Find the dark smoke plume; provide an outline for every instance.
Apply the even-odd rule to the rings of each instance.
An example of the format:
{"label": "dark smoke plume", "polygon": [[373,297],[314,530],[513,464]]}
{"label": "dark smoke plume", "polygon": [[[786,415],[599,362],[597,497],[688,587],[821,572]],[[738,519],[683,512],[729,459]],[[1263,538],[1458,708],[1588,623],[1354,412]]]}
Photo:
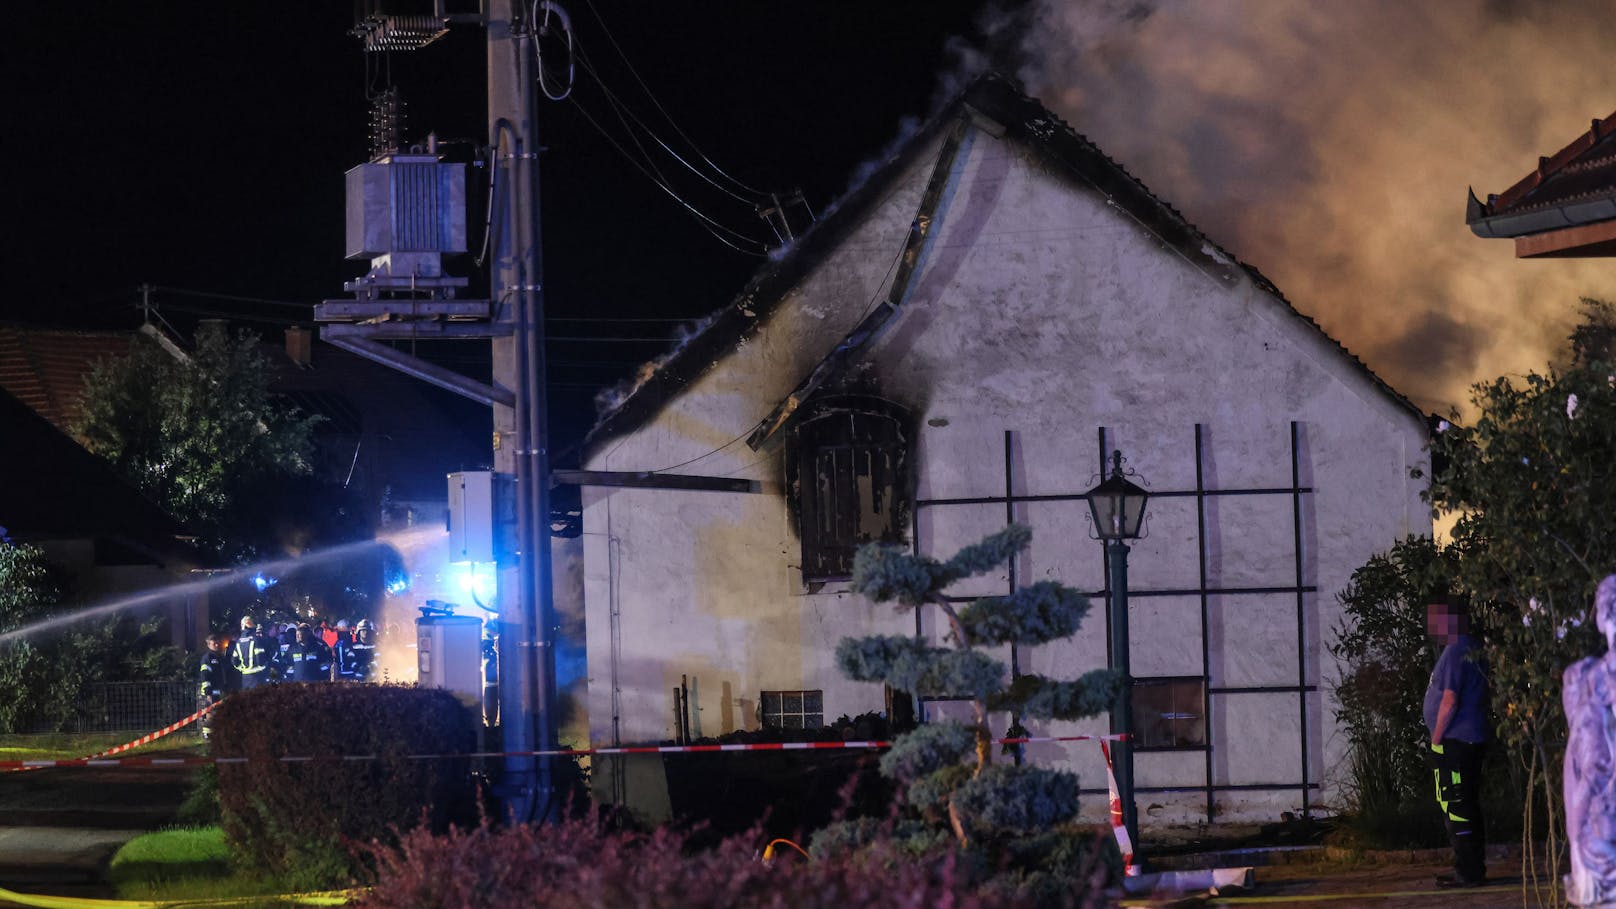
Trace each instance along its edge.
{"label": "dark smoke plume", "polygon": [[1463,221],[1466,186],[1482,194],[1503,190],[1616,106],[1606,60],[1616,41],[1616,21],[1608,2],[1468,0],[1159,0],[1035,0],[1001,22],[998,32],[1019,34],[1020,73],[1029,90],[1120,161],[1222,245],[1271,276],[1296,305],[1418,403],[1436,411],[1463,403],[1472,381],[1542,368],[1563,349],[1582,296],[1616,298],[1616,261],[1515,260],[1511,242],[1474,238]]}

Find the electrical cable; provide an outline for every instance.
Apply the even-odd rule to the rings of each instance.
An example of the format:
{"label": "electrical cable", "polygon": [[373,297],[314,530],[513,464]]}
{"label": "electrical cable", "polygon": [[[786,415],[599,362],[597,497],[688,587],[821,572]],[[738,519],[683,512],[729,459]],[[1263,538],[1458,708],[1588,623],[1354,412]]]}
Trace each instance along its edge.
{"label": "electrical cable", "polygon": [[721,446],[696,457],[670,466],[644,471],[648,473],[661,473],[687,466],[723,451],[751,435],[752,429],[749,428],[742,433]]}
{"label": "electrical cable", "polygon": [[151,290],[183,296],[260,304],[294,308],[309,309],[314,304],[237,295],[153,285]]}
{"label": "electrical cable", "polygon": [[741,189],[762,198],[768,198],[769,194],[757,189],[730,175],[709,158],[679,126],[642,78],[612,33],[604,18],[591,0],[584,0],[601,26],[603,31],[631,74],[653,104],[673,128],[676,134],[685,141],[696,154],[717,173]]}
{"label": "electrical cable", "polygon": [[[767,245],[721,224],[686,201],[673,189],[657,179],[618,142],[603,127],[575,97],[574,106],[608,143],[621,154],[644,175],[704,224],[710,233],[726,245],[742,253],[767,259]],[[722,231],[744,242],[755,244],[763,251],[755,251],[744,248],[725,238],[717,231]]]}
{"label": "electrical cable", "polygon": [[755,199],[745,197],[722,185],[684,158],[633,112],[605,82],[590,61],[587,53],[580,45],[579,62],[587,74],[592,77],[605,95],[608,101],[619,113],[620,118],[625,114],[667,153],[691,172],[719,191],[747,205],[755,205],[762,201],[771,201],[767,195]]}
{"label": "electrical cable", "polygon": [[[550,101],[565,101],[571,93],[575,84],[575,67],[574,34],[569,14],[560,6],[550,0],[533,0],[529,8],[529,34],[533,43],[537,79],[540,89]],[[546,84],[540,39],[548,32],[551,13],[557,17],[565,33],[568,57],[567,68],[567,86],[557,94]],[[535,31],[534,26],[541,8],[544,12],[544,20]]]}

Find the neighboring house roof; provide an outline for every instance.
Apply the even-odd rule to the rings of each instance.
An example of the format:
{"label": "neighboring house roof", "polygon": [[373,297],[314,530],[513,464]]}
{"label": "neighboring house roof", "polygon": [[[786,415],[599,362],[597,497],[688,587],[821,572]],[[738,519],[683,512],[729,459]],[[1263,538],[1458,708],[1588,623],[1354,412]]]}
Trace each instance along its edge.
{"label": "neighboring house roof", "polygon": [[703,329],[645,371],[639,384],[602,417],[585,439],[585,451],[646,424],[687,387],[755,333],[792,290],[848,237],[957,117],[974,113],[989,120],[985,127],[1034,149],[1053,165],[1097,190],[1187,260],[1232,286],[1242,273],[1340,351],[1372,384],[1423,424],[1428,416],[1321,329],[1315,321],[1298,311],[1268,278],[1223,250],[1095,145],[1022,90],[1011,78],[993,72],[980,78],[912,137],[883,165],[777,259],[759,271],[732,302],[709,319]]}
{"label": "neighboring house roof", "polygon": [[1501,193],[1489,195],[1483,204],[1471,190],[1467,204],[1467,222],[1475,235],[1486,238],[1516,238],[1518,257],[1579,257],[1616,255],[1616,114],[1603,120],[1592,120],[1591,128],[1552,156],[1539,158],[1538,167]]}
{"label": "neighboring house roof", "polygon": [[0,324],[0,387],[42,416],[63,433],[70,433],[81,412],[80,404],[85,378],[97,360],[127,356],[133,336],[131,332],[63,330],[18,324]]}
{"label": "neighboring house roof", "polygon": [[[324,418],[315,428],[316,437],[343,446],[341,469],[349,468],[349,459],[375,466],[377,482],[390,485],[396,497],[436,500],[447,497],[447,472],[485,468],[492,458],[488,445],[492,414],[486,407],[428,385],[395,370],[324,343],[313,347],[311,365],[301,366],[289,359],[281,348],[266,342],[260,349],[270,364],[271,387],[305,412]],[[366,450],[375,440],[385,443]]]}
{"label": "neighboring house roof", "polygon": [[0,524],[16,540],[98,538],[116,540],[149,552],[173,554],[183,549],[176,541],[186,531],[157,506],[119,477],[109,464],[89,452],[16,397],[0,389],[0,478]]}

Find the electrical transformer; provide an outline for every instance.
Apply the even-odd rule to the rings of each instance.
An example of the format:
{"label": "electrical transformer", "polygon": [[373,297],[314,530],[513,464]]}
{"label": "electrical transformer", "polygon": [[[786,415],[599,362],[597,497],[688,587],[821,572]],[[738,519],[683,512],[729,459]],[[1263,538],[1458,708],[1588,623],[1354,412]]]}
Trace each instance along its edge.
{"label": "electrical transformer", "polygon": [[388,154],[347,171],[346,258],[372,260],[372,272],[398,278],[443,276],[442,255],[467,251],[465,164],[442,162],[435,153]]}

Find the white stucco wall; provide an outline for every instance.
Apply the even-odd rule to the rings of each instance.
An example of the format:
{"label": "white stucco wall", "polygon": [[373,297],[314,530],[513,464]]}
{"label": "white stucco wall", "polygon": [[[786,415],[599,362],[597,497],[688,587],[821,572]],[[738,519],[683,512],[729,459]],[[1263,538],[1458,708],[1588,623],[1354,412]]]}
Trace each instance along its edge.
{"label": "white stucco wall", "polygon": [[[1219,785],[1293,784],[1301,779],[1304,701],[1308,778],[1328,788],[1345,753],[1326,695],[1335,669],[1324,647],[1340,615],[1334,598],[1356,567],[1406,533],[1430,533],[1430,521],[1408,469],[1424,464],[1422,424],[1328,341],[1243,277],[1231,284],[1205,273],[1092,190],[1048,171],[1020,147],[973,130],[958,160],[903,314],[867,352],[863,367],[885,396],[912,408],[918,419],[918,501],[1005,496],[1007,431],[1015,496],[1076,496],[1100,479],[1100,427],[1152,490],[1148,537],[1134,544],[1130,564],[1133,675],[1199,675],[1203,669],[1195,426],[1202,425],[1202,488],[1213,492],[1292,487],[1291,423],[1297,423],[1299,482],[1312,493],[1208,496],[1204,500],[1207,588],[1297,587],[1295,504],[1299,499],[1302,583],[1300,636],[1296,593],[1215,594],[1207,597],[1210,685],[1228,689],[1306,684],[1318,690],[1214,694],[1210,722],[1212,782]],[[640,430],[602,446],[587,466],[599,470],[658,470],[754,478],[766,484],[762,495],[586,488],[584,503],[591,737],[597,742],[659,740],[673,735],[671,688],[690,677],[698,735],[754,727],[760,690],[824,689],[826,719],[882,708],[880,687],[842,680],[832,652],[843,635],[913,632],[915,617],[830,587],[808,596],[794,567],[801,554],[781,489],[782,459],[777,446],[753,453],[740,439],[868,309],[902,244],[932,164],[920,163],[868,221],[795,290],[766,327]],[[1033,547],[1015,566],[1019,583],[1052,577],[1089,591],[1103,588],[1103,551],[1091,536],[1085,503],[1074,499],[1015,503],[1013,517],[1034,527]],[[921,550],[942,556],[1004,525],[1007,507],[1000,503],[923,505],[916,517]],[[1076,639],[1021,654],[1025,670],[1070,678],[1106,662],[1104,605],[1100,601]],[[1140,787],[1200,787],[1206,782],[1206,752],[1140,753],[1135,779]],[[1219,818],[1263,818],[1304,806],[1293,789],[1217,793]],[[1093,744],[1034,746],[1033,760],[1076,769],[1087,788],[1104,787],[1103,765]],[[1141,821],[1195,819],[1206,814],[1205,793],[1142,794]],[[1104,717],[1035,727],[1035,735],[1104,732]],[[1005,592],[1008,572],[961,584],[962,594]]]}

